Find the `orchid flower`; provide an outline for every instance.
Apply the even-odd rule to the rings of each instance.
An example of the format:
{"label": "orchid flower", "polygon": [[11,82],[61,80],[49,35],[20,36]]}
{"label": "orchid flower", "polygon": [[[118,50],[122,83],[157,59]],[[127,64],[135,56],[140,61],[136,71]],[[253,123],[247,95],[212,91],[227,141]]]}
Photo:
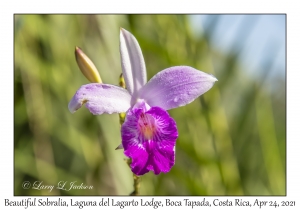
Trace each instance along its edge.
{"label": "orchid flower", "polygon": [[189,104],[212,87],[214,83],[217,79],[213,76],[188,66],[177,66],[168,68],[159,72],[151,79],[147,82],[146,69],[144,59],[139,45],[135,37],[129,32],[121,28],[120,33],[120,50],[122,70],[126,85],[126,89],[114,85],[106,84],[93,83],[81,86],[74,95],[69,104],[69,110],[73,113],[84,104],[93,115],[107,114],[126,112],[126,117],[124,122],[121,127],[122,145],[126,156],[132,159],[131,168],[132,172],[137,175],[142,175],[152,170],[156,175],[161,172],[168,173],[175,162],[175,145],[178,134],[176,123],[170,116],[166,110],[171,109]]}

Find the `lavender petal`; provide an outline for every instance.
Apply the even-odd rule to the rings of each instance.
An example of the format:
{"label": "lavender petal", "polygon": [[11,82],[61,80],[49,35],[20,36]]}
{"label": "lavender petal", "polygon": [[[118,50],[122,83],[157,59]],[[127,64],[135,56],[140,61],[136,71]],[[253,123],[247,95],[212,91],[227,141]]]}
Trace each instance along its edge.
{"label": "lavender petal", "polygon": [[167,110],[178,107],[183,106],[192,102],[198,97],[208,91],[214,84],[217,79],[211,75],[187,66],[176,66],[164,70],[155,75],[138,93],[138,97],[143,99],[151,106],[157,106]]}
{"label": "lavender petal", "polygon": [[130,104],[131,96],[128,91],[120,87],[112,85],[106,84],[93,83],[84,85],[79,88],[69,103],[68,109],[73,113],[78,110],[84,103],[91,113],[95,115],[99,115],[105,113],[111,114],[114,113],[126,112],[130,108]]}

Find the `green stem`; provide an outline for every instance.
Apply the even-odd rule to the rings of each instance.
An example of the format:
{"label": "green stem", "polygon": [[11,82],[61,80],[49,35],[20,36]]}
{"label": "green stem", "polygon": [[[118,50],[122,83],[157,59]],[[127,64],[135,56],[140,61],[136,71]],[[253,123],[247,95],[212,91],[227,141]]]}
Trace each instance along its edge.
{"label": "green stem", "polygon": [[[136,175],[133,172],[133,176],[134,184],[133,182],[134,191],[129,195],[132,196],[136,196],[140,194],[140,187],[141,177]],[[129,167],[130,167],[130,165],[132,161],[131,159],[127,159],[126,161]]]}

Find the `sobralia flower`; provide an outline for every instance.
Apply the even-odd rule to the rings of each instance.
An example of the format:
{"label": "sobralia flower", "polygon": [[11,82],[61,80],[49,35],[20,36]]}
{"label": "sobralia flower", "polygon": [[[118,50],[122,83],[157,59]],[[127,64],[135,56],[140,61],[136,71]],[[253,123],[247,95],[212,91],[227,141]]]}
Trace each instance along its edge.
{"label": "sobralia flower", "polygon": [[91,113],[95,115],[126,112],[126,117],[121,129],[122,145],[126,156],[132,159],[131,168],[132,172],[138,175],[143,175],[151,170],[156,174],[169,172],[175,161],[175,145],[178,134],[176,123],[170,116],[166,110],[171,109],[189,104],[212,87],[214,83],[217,79],[213,76],[188,66],[177,66],[168,68],[159,72],[147,82],[146,69],[143,56],[139,44],[133,35],[124,29],[120,29],[120,50],[122,70],[127,89],[108,84],[91,83],[80,87],[75,94],[69,104],[69,109],[72,113],[85,104]]}

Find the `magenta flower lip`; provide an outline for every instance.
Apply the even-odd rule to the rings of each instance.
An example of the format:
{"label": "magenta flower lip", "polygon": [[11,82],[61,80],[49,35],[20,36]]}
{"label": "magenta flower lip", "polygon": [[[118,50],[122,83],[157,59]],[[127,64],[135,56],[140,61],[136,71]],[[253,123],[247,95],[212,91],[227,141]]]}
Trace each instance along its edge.
{"label": "magenta flower lip", "polygon": [[128,111],[125,121],[121,128],[122,138],[122,142],[124,149],[124,154],[132,159],[131,167],[133,172],[137,175],[142,175],[152,170],[154,174],[158,174],[161,172],[169,172],[175,161],[175,145],[178,134],[176,124],[166,111],[159,107],[152,107],[148,109],[144,101],[142,101],[133,108]]}
{"label": "magenta flower lip", "polygon": [[106,84],[93,83],[85,85],[79,88],[69,103],[69,110],[73,113],[85,103],[91,113],[97,115],[105,113],[116,113],[127,112],[126,117],[121,129],[122,143],[125,155],[132,159],[131,168],[136,175],[143,175],[151,170],[156,174],[169,172],[175,161],[175,145],[178,134],[175,121],[170,117],[166,110],[171,109],[189,104],[212,87],[217,79],[213,76],[188,66],[177,66],[168,68],[159,72],[147,82],[146,69],[144,59],[139,44],[133,35],[124,29],[120,29],[120,50],[122,70],[126,85],[127,90],[117,86]]}

